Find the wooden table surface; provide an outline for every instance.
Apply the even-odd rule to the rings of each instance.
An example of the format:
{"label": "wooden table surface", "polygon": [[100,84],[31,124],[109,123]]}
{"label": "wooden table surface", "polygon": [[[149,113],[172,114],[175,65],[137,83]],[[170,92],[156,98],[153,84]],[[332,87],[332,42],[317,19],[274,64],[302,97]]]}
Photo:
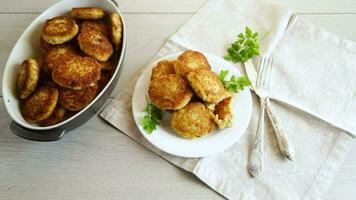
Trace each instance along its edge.
{"label": "wooden table surface", "polygon": [[[208,187],[194,176],[168,163],[107,124],[96,115],[84,125],[69,133],[61,141],[45,143],[29,141],[18,137],[9,131],[9,124],[11,120],[4,107],[2,96],[0,98],[0,199],[121,199],[221,199],[223,198]],[[126,21],[128,33],[128,46],[122,75],[112,97],[124,86],[125,82],[133,76],[160,48],[166,38],[170,36],[204,4],[205,0],[120,0],[120,7],[124,14]],[[291,8],[306,20],[345,38],[356,41],[356,3],[352,0],[268,0],[271,2],[280,4]],[[43,11],[57,0],[16,0],[12,1],[0,0],[0,25],[1,29],[0,38],[0,63],[3,68],[10,52],[17,39],[29,23]],[[356,143],[346,158],[325,199],[356,199]]]}

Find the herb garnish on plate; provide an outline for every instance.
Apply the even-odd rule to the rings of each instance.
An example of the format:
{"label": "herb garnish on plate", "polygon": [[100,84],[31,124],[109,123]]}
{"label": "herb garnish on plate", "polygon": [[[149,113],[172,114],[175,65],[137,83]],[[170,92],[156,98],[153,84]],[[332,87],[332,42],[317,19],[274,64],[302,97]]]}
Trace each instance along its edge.
{"label": "herb garnish on plate", "polygon": [[146,114],[141,122],[142,125],[145,130],[150,134],[156,129],[156,125],[159,125],[159,121],[162,120],[162,111],[151,102],[150,102],[147,97],[147,103],[148,101],[146,108],[143,110]]}
{"label": "herb garnish on plate", "polygon": [[219,75],[219,78],[223,84],[226,89],[231,92],[237,93],[242,90],[246,87],[250,86],[251,84],[250,80],[245,76],[241,76],[237,78],[233,75],[231,76],[230,80],[225,80],[225,79],[229,72],[228,70],[222,70]]}

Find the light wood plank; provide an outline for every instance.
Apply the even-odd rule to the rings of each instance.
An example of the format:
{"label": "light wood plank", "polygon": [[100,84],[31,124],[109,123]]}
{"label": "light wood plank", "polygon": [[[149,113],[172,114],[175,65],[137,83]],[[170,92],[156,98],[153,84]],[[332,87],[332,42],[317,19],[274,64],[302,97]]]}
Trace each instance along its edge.
{"label": "light wood plank", "polygon": [[[194,13],[204,4],[206,0],[164,0],[166,1],[158,0],[150,0],[148,3],[147,0],[119,0],[121,9],[123,12],[132,13],[142,12],[147,13]],[[356,13],[356,5],[353,0],[333,0],[323,1],[297,0],[266,0],[269,2],[285,6],[290,8],[299,13]],[[57,0],[49,0],[45,1],[41,0],[18,0],[14,1],[0,0],[0,12],[6,12],[4,13],[14,12],[18,13],[25,12],[42,12],[51,5],[59,1]]]}
{"label": "light wood plank", "polygon": [[219,199],[219,195],[207,187],[194,176],[169,164],[165,161],[105,123],[96,116],[84,125],[66,135],[61,141],[44,143],[25,140],[11,133],[8,127],[10,120],[5,110],[2,99],[0,97],[0,126],[1,130],[0,139],[0,199],[14,200],[21,199],[60,199],[133,199],[141,200],[152,199],[212,199]]}

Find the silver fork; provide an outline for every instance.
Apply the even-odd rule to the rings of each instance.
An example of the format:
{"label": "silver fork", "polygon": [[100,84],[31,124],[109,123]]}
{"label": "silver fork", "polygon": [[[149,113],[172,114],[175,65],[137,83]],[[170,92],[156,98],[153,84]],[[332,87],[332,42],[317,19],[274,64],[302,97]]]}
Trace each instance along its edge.
{"label": "silver fork", "polygon": [[267,93],[269,89],[269,84],[271,77],[271,73],[272,69],[273,59],[266,56],[263,56],[260,61],[258,72],[258,75],[256,81],[256,92],[259,94],[261,103],[261,108],[255,140],[250,153],[250,157],[248,165],[248,169],[251,175],[254,177],[258,176],[262,171],[263,167],[263,145],[264,123],[265,105],[267,97]]}

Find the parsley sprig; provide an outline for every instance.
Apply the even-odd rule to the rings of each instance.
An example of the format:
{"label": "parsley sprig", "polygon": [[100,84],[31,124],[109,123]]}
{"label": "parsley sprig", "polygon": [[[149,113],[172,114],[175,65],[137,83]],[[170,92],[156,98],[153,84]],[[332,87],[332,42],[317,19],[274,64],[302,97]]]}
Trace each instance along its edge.
{"label": "parsley sprig", "polygon": [[235,63],[239,62],[243,62],[246,61],[254,56],[258,56],[260,54],[259,50],[260,50],[258,34],[257,32],[252,32],[250,28],[246,26],[245,30],[245,34],[242,33],[238,34],[237,39],[238,40],[231,44],[230,48],[227,49],[228,53],[224,58],[229,61],[231,61]]}
{"label": "parsley sprig", "polygon": [[225,79],[229,72],[228,70],[222,70],[219,75],[219,78],[223,84],[226,89],[231,92],[237,93],[242,90],[246,87],[250,86],[251,84],[250,80],[245,76],[241,76],[237,78],[233,75],[231,76],[230,80],[225,80]]}
{"label": "parsley sprig", "polygon": [[159,121],[162,120],[162,111],[153,104],[152,102],[148,101],[148,99],[147,97],[147,102],[148,102],[146,108],[143,110],[146,114],[142,120],[141,123],[144,129],[150,134],[156,129],[156,125],[159,125]]}

